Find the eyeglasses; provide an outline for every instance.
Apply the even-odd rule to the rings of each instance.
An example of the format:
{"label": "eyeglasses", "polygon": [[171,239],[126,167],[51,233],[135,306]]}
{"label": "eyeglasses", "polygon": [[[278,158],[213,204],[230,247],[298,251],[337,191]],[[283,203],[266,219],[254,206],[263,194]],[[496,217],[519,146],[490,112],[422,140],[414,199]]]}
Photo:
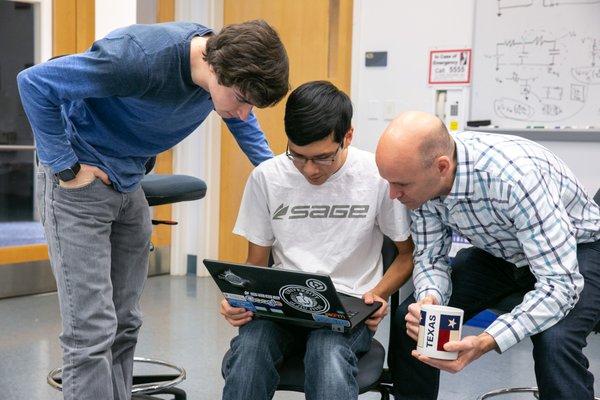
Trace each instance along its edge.
{"label": "eyeglasses", "polygon": [[324,158],[310,158],[306,157],[293,153],[289,149],[289,144],[286,150],[286,156],[295,164],[299,166],[304,166],[308,161],[312,161],[315,165],[324,166],[331,166],[335,161],[339,153],[343,148],[343,144],[342,142],[335,152],[335,153]]}

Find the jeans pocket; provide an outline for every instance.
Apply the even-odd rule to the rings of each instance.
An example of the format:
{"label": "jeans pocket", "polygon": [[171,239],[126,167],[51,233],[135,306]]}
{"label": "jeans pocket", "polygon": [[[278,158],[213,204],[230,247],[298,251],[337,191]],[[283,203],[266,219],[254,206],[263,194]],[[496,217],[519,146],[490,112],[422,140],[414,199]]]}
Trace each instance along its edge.
{"label": "jeans pocket", "polygon": [[89,188],[93,186],[98,180],[99,182],[99,178],[94,178],[94,179],[87,183],[82,186],[76,187],[71,188],[62,186],[59,182],[55,185],[61,190],[67,192],[71,192],[84,191]]}

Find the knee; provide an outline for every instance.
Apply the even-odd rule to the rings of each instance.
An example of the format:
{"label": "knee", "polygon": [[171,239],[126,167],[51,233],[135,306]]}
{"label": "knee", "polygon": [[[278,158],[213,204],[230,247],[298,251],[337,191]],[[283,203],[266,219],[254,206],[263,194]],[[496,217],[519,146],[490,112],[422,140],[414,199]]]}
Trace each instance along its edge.
{"label": "knee", "polygon": [[560,358],[562,354],[572,354],[582,349],[586,343],[585,335],[573,331],[563,324],[559,323],[532,337],[532,341],[534,345],[534,356],[542,356],[545,358]]}
{"label": "knee", "polygon": [[451,264],[452,268],[451,276],[453,282],[458,281],[460,282],[463,274],[468,273],[472,270],[474,253],[478,249],[470,248],[466,248],[458,251],[454,257]]}
{"label": "knee", "polygon": [[260,320],[254,320],[240,328],[239,333],[231,342],[231,351],[233,357],[241,359],[249,358],[256,361],[260,360],[271,361],[275,361],[276,356],[275,352],[279,347],[275,336],[276,334],[274,324],[268,321]]}
{"label": "knee", "polygon": [[66,355],[76,364],[84,362],[90,358],[104,353],[109,351],[115,341],[117,332],[117,323],[116,318],[112,319],[104,319],[101,323],[88,321],[72,330],[70,329],[65,331],[61,334],[60,339]]}
{"label": "knee", "polygon": [[351,348],[346,337],[336,332],[321,329],[312,333],[310,341],[307,345],[304,363],[306,368],[310,369],[314,376],[325,379],[331,379],[337,377],[346,377],[348,370],[356,369],[357,361],[357,357]]}
{"label": "knee", "polygon": [[122,330],[132,331],[136,331],[140,329],[142,325],[142,314],[138,307],[116,307],[116,316],[118,324],[118,331],[124,331]]}

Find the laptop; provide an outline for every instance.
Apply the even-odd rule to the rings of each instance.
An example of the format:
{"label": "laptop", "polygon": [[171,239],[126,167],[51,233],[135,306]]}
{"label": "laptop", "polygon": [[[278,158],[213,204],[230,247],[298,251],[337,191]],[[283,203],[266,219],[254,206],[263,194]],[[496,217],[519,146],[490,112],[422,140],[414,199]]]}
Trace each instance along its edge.
{"label": "laptop", "polygon": [[350,332],[381,307],[382,303],[376,301],[368,306],[362,299],[342,294],[337,292],[329,276],[325,275],[262,267],[205,259],[204,264],[231,307],[240,307],[253,312],[256,318],[263,318],[310,328],[321,328],[326,327],[338,332],[346,333]]}

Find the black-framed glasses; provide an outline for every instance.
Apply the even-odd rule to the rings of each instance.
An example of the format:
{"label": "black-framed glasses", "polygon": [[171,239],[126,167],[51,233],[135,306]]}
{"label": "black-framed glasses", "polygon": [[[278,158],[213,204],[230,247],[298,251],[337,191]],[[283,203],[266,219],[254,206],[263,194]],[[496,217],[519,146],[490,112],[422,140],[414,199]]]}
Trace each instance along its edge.
{"label": "black-framed glasses", "polygon": [[334,153],[323,158],[317,157],[308,158],[291,152],[288,145],[286,149],[286,156],[295,164],[299,166],[305,165],[308,161],[312,161],[315,165],[324,166],[331,166],[335,161],[339,153],[343,148],[343,143],[340,143],[340,145]]}

